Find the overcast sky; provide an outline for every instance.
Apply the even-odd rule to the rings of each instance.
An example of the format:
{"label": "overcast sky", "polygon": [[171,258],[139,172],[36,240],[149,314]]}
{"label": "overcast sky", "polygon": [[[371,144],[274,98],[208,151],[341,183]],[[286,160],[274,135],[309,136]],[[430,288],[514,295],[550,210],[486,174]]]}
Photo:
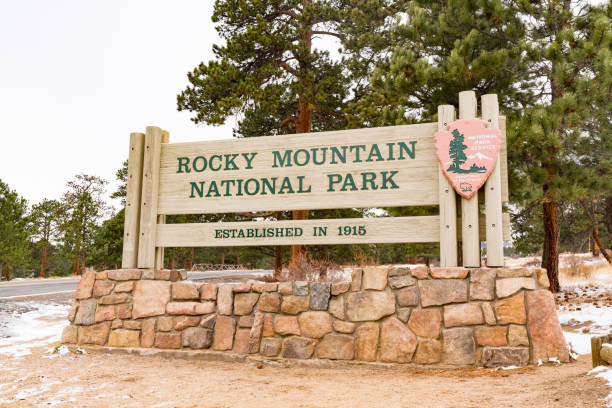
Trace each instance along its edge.
{"label": "overcast sky", "polygon": [[111,182],[107,191],[112,192],[116,186],[115,173],[128,153],[129,132],[143,131],[147,125],[154,125],[170,131],[170,142],[178,142],[230,138],[233,123],[219,127],[196,125],[189,120],[189,114],[176,110],[176,96],[187,84],[186,73],[192,70],[198,63],[212,58],[211,46],[218,38],[211,21],[213,0],[182,0],[178,1],[140,0],[69,1],[63,0],[0,0],[0,151],[0,179],[33,204],[45,198],[59,198],[65,189],[65,185],[77,172],[100,176]]}

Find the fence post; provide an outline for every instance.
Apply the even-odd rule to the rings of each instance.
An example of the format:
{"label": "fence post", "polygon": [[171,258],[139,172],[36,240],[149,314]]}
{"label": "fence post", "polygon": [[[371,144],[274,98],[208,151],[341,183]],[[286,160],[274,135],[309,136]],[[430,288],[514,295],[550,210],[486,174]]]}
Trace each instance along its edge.
{"label": "fence post", "polygon": [[122,268],[136,268],[138,261],[139,231],[140,217],[140,209],[142,189],[142,184],[144,144],[145,135],[142,133],[130,133],[130,147],[129,151],[125,211],[123,248],[122,257]]}
{"label": "fence post", "polygon": [[[154,268],[159,270],[163,269],[164,265],[164,248],[156,246],[155,251],[155,263]],[[169,131],[162,131],[161,142],[163,144],[169,143]],[[166,214],[159,214],[158,217],[157,224],[165,224],[166,218]]]}
{"label": "fence post", "polygon": [[155,248],[157,217],[157,212],[159,181],[160,159],[162,129],[151,126],[146,128],[144,148],[144,154],[143,175],[140,220],[140,234],[138,256],[138,268],[153,268],[155,265]]}
{"label": "fence post", "polygon": [[[444,174],[439,164],[439,204],[440,226],[440,266],[445,267],[450,267],[457,266],[457,231],[456,208],[456,198],[454,189]],[[451,105],[442,105],[438,107],[438,131],[447,130],[448,125],[455,120],[455,108]]]}
{"label": "fence post", "polygon": [[[479,217],[478,191],[469,199],[461,198],[462,222],[463,266],[468,267],[480,267],[480,249],[478,215]],[[464,91],[459,93],[459,119],[475,118],[477,111],[477,100],[474,91]]]}
{"label": "fence post", "polygon": [[[485,184],[485,211],[487,254],[487,266],[492,267],[500,267],[504,266],[502,223],[501,179],[500,160],[500,154],[498,153],[496,165]],[[486,121],[488,128],[499,129],[499,108],[498,99],[496,94],[489,94],[481,96],[482,115],[482,119]]]}

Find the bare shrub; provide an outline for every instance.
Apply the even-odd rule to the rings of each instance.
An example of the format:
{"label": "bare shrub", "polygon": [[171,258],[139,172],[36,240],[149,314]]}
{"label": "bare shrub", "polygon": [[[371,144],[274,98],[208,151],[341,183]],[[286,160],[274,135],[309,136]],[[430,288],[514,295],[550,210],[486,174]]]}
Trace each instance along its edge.
{"label": "bare shrub", "polygon": [[315,281],[323,281],[327,282],[347,280],[346,274],[342,268],[330,259],[326,258],[320,259],[316,259],[304,254],[300,254],[292,260],[289,266],[288,275],[286,281],[290,276],[292,280]]}

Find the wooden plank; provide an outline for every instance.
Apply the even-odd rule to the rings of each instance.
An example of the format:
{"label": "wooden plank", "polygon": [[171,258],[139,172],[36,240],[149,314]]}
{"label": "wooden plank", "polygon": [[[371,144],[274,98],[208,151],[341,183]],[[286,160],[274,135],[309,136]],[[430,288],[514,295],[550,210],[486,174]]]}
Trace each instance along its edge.
{"label": "wooden plank", "polygon": [[136,268],[138,260],[139,227],[140,219],[140,207],[142,184],[142,172],[145,134],[140,133],[131,133],[128,160],[128,167],[126,196],[124,230],[124,234],[122,258],[122,268]]}
{"label": "wooden plank", "polygon": [[502,193],[502,202],[506,203],[509,202],[508,172],[507,157],[506,129],[506,116],[499,116],[499,127],[502,133],[502,142],[500,152],[501,173]]}
{"label": "wooden plank", "polygon": [[[163,145],[161,158],[159,214],[193,214],[274,210],[312,209],[418,205],[438,205],[438,162],[436,157],[433,136],[438,127],[436,123],[292,135]],[[270,180],[275,177],[280,185],[284,177],[288,177],[295,192],[282,194],[250,195],[243,191],[238,195],[236,180],[255,179],[261,184],[262,177]],[[352,186],[348,183],[344,191],[340,191],[346,177],[330,191],[330,175],[348,173],[353,177],[358,191],[352,191]],[[384,171],[399,171],[392,178],[399,188],[393,188],[390,182],[382,189],[381,178]],[[292,166],[281,166],[279,159],[288,149],[292,151]],[[363,183],[363,172],[376,173],[376,190],[368,183]],[[400,161],[399,142],[411,148],[414,141],[414,159],[404,152]],[[332,154],[332,147],[344,152],[346,146],[346,164]],[[311,188],[310,192],[297,193],[297,176],[303,176],[304,190]],[[217,184],[219,197],[212,190],[209,197],[205,196],[212,181]],[[197,190],[192,190],[192,181],[198,187],[203,181],[204,197],[200,197]],[[184,163],[179,174],[179,157],[189,159],[189,169]],[[197,170],[202,169],[206,159],[207,169],[196,173],[192,162],[197,158]],[[304,164],[307,155],[312,157],[309,163],[303,166],[294,164],[295,154],[299,164]],[[238,170],[226,161],[237,154],[234,163]],[[222,166],[218,171],[210,171],[209,160],[213,161],[213,169]],[[256,153],[250,167],[247,160],[252,153]],[[223,180],[232,180],[232,184],[220,185]],[[255,191],[256,183],[251,182],[251,192]],[[373,146],[379,149],[380,157],[376,155]],[[315,154],[320,165],[313,164]],[[275,167],[275,150],[279,155]],[[389,143],[393,153],[389,155]],[[323,162],[323,150],[326,156]]]}
{"label": "wooden plank", "polygon": [[[156,245],[166,247],[195,247],[289,245],[301,244],[308,245],[376,243],[435,242],[439,242],[439,216],[420,216],[418,217],[395,217],[318,220],[242,222],[177,224],[167,224],[159,225],[157,230]],[[237,238],[239,231],[243,231],[244,237]],[[227,231],[228,238],[223,238],[224,231]],[[344,235],[346,228],[351,233]],[[283,236],[277,236],[281,230]],[[338,227],[343,232],[339,235]],[[233,230],[234,238],[230,237]],[[300,237],[294,236],[301,232]]]}
{"label": "wooden plank", "polygon": [[146,128],[144,148],[143,180],[142,185],[139,249],[138,254],[138,268],[153,268],[155,265],[155,239],[157,223],[157,207],[158,203],[159,177],[161,145],[161,128],[151,126]]}
{"label": "wooden plank", "polygon": [[[484,186],[485,192],[486,243],[487,263],[487,267],[500,267],[504,266],[502,222],[501,176],[501,171],[500,154],[498,153],[497,161],[493,170],[486,181]],[[496,94],[488,94],[481,97],[482,119],[486,121],[488,128],[499,129],[499,108],[498,99]]]}
{"label": "wooden plank", "polygon": [[[509,213],[502,213],[503,236],[503,240],[507,241],[511,240],[510,217]],[[480,241],[486,241],[486,220],[484,214],[479,214],[479,237]],[[462,229],[458,227],[457,232],[457,241],[461,241]],[[461,219],[458,216],[457,221],[458,225],[461,223]]]}
{"label": "wooden plank", "polygon": [[602,338],[600,337],[591,337],[591,345],[592,363],[592,367],[594,368],[598,366],[606,364],[603,361],[600,356],[600,352],[602,347]]}
{"label": "wooden plank", "polygon": [[[478,216],[479,212],[478,199],[478,195],[474,194],[470,199],[461,198],[462,220],[463,266],[470,267],[480,267],[480,242],[478,234],[479,229],[478,224]],[[459,93],[459,119],[476,118],[477,104],[476,96],[474,91],[465,91]]]}
{"label": "wooden plank", "polygon": [[[450,267],[457,266],[457,234],[456,195],[454,189],[444,174],[438,163],[439,197],[440,231],[440,266],[445,267]],[[447,126],[455,120],[455,108],[451,105],[438,106],[438,130],[447,130]]]}
{"label": "wooden plank", "polygon": [[[155,269],[160,270],[164,268],[164,247],[155,247]],[[164,130],[163,129],[161,136],[161,144],[169,144],[169,132]],[[165,224],[166,220],[166,215],[160,214],[157,219],[157,225]]]}

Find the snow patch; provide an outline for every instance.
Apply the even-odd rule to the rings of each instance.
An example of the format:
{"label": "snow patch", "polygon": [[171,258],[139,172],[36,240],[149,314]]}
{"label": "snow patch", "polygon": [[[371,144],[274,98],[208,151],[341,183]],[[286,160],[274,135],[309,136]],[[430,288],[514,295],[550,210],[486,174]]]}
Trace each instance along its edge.
{"label": "snow patch", "polygon": [[[608,386],[612,388],[612,367],[598,366],[593,369],[586,374],[589,375],[595,375],[596,378],[601,378],[608,382]],[[612,407],[612,390],[605,399],[607,407]]]}
{"label": "snow patch", "polygon": [[63,328],[68,324],[66,317],[70,307],[69,305],[51,304],[31,303],[27,306],[33,310],[22,313],[13,312],[9,315],[6,322],[6,326],[3,330],[3,335],[0,339],[0,354],[12,357],[19,357],[30,354],[33,347],[41,347],[60,340]]}

